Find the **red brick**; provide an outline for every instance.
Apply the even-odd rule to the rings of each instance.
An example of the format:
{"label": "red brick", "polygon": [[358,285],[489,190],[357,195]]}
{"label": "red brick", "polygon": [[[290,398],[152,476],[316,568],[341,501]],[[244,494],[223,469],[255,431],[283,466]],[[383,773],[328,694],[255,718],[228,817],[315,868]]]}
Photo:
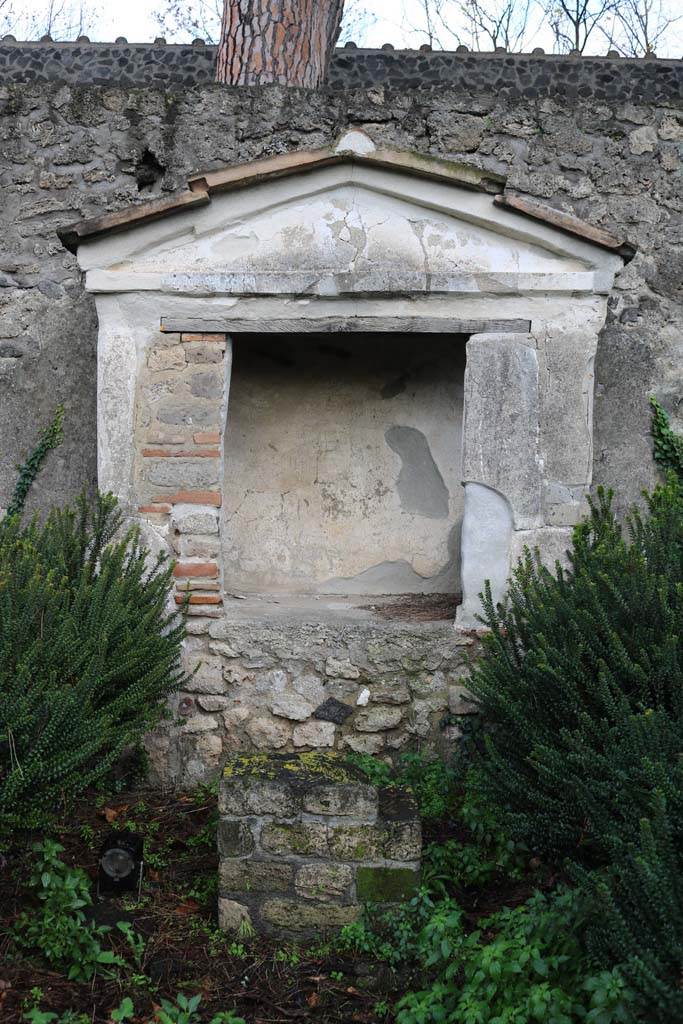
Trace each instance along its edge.
{"label": "red brick", "polygon": [[143,457],[163,458],[191,458],[195,457],[208,458],[220,458],[220,451],[213,449],[189,450],[176,450],[152,448],[143,448],[142,453]]}
{"label": "red brick", "polygon": [[160,501],[159,503],[146,505],[141,505],[137,508],[140,513],[164,513],[166,514],[172,512],[172,505]]}
{"label": "red brick", "polygon": [[186,602],[192,605],[217,605],[222,604],[222,598],[219,594],[211,593],[204,594],[194,593],[190,593],[189,596],[185,595],[175,594],[175,600],[176,604],[181,605]]}
{"label": "red brick", "polygon": [[159,496],[152,499],[154,501],[176,504],[186,503],[193,504],[201,504],[212,505],[216,507],[220,507],[222,503],[222,496],[220,492],[204,490],[188,491],[180,491],[173,494]]}
{"label": "red brick", "polygon": [[173,573],[175,577],[188,577],[192,578],[207,577],[214,578],[218,576],[218,566],[216,562],[206,561],[208,562],[177,562],[174,568]]}
{"label": "red brick", "polygon": [[210,431],[206,432],[200,432],[194,433],[193,438],[194,442],[198,444],[219,444],[221,440],[221,434],[217,431]]}

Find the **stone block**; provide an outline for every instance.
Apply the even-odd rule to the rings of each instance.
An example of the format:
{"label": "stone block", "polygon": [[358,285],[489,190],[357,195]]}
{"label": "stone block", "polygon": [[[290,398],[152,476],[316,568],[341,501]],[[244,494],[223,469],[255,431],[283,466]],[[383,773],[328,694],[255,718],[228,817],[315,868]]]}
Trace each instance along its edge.
{"label": "stone block", "polygon": [[352,861],[375,860],[382,857],[386,838],[384,830],[380,827],[371,825],[345,826],[330,827],[329,836],[329,848],[331,856],[339,860]]}
{"label": "stone block", "polygon": [[320,856],[326,856],[328,852],[328,833],[326,825],[318,822],[308,822],[286,823],[266,822],[263,826],[261,834],[261,846],[264,851],[281,855]]}
{"label": "stone block", "polygon": [[356,729],[361,732],[379,732],[395,728],[399,725],[403,717],[403,711],[400,707],[379,705],[360,712],[357,716],[355,723]]}
{"label": "stone block", "polygon": [[314,705],[297,695],[283,693],[275,698],[270,705],[270,710],[277,716],[296,721],[304,721],[311,717],[315,709]]}
{"label": "stone block", "polygon": [[182,348],[176,346],[174,347],[158,347],[154,348],[148,353],[147,364],[150,370],[154,371],[174,369],[181,369],[185,367],[185,354]]}
{"label": "stone block", "polygon": [[218,534],[218,512],[216,508],[211,506],[203,507],[195,505],[181,505],[174,506],[171,518],[171,526],[182,534]]}
{"label": "stone block", "polygon": [[377,817],[378,795],[375,787],[358,783],[348,783],[317,786],[304,794],[303,799],[303,811],[312,814],[332,816],[350,816],[367,820],[372,823]]}
{"label": "stone block", "polygon": [[383,850],[385,856],[389,859],[397,861],[416,861],[420,859],[422,842],[420,821],[404,823],[388,823]]}
{"label": "stone block", "polygon": [[293,742],[296,747],[305,747],[320,748],[333,746],[335,734],[335,724],[325,721],[312,721],[312,720],[295,727],[292,736]]}
{"label": "stone block", "polygon": [[336,677],[349,680],[354,680],[359,679],[361,674],[359,668],[351,663],[350,659],[340,659],[332,657],[328,657],[326,661],[325,668],[326,675],[332,677]]}
{"label": "stone block", "polygon": [[374,902],[383,903],[396,902],[409,899],[414,896],[419,886],[419,871],[409,868],[378,866],[361,866],[357,868],[356,881],[356,890],[358,899],[364,902]]}
{"label": "stone block", "polygon": [[247,927],[252,928],[251,918],[248,907],[236,901],[223,897],[219,897],[218,904],[218,917],[219,927],[223,930],[231,932],[238,932]]}
{"label": "stone block", "polygon": [[264,901],[260,910],[263,921],[280,929],[293,932],[304,932],[312,929],[323,931],[338,928],[357,920],[360,914],[360,907],[356,905],[338,905],[327,902],[317,903],[284,898],[275,898]]}
{"label": "stone block", "polygon": [[353,870],[349,865],[320,862],[312,862],[301,866],[297,871],[295,879],[295,891],[304,898],[321,900],[336,899],[342,900],[350,898],[350,890],[353,880]]}
{"label": "stone block", "polygon": [[[276,815],[280,818],[292,818],[299,812],[301,805],[301,795],[294,792],[293,788],[284,781],[258,777],[260,762],[259,754],[251,759],[248,755],[241,759],[237,758],[228,763],[225,770],[228,774],[224,776],[219,785],[219,812],[232,816],[247,815]],[[252,766],[255,775],[246,777],[233,774],[234,770],[233,765],[242,760],[248,772]]]}
{"label": "stone block", "polygon": [[341,726],[347,718],[353,713],[353,708],[347,704],[334,698],[330,697],[317,707],[313,713],[313,717],[322,721],[328,721]]}
{"label": "stone block", "polygon": [[281,748],[289,742],[291,734],[291,727],[287,721],[277,720],[263,716],[250,720],[245,727],[245,733],[258,750],[272,750]]}
{"label": "stone block", "polygon": [[221,890],[225,892],[260,893],[270,893],[287,892],[293,887],[295,867],[290,863],[266,860],[242,859],[231,859],[223,857],[219,864],[219,882]]}
{"label": "stone block", "polygon": [[223,819],[219,820],[217,831],[218,848],[221,857],[230,858],[246,856],[252,853],[255,848],[255,841],[252,827],[247,822],[236,819]]}

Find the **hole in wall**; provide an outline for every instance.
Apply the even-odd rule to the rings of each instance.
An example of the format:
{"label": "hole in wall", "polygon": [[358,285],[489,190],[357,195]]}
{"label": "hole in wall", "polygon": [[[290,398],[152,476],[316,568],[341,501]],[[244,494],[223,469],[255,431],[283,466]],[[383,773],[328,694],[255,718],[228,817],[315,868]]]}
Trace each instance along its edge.
{"label": "hole in wall", "polygon": [[135,175],[139,191],[145,191],[161,180],[166,172],[166,168],[162,165],[155,155],[149,148],[145,148],[140,158],[136,161],[135,168]]}

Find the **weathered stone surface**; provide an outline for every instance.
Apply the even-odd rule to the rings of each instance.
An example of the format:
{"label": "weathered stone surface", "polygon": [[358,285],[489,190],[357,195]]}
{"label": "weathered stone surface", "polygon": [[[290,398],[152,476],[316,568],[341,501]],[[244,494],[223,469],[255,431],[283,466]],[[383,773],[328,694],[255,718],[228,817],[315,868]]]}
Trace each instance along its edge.
{"label": "weathered stone surface", "polygon": [[338,928],[357,920],[360,914],[360,907],[352,905],[339,905],[328,902],[315,903],[283,898],[273,898],[264,902],[261,908],[261,915],[264,921],[280,928],[294,932],[312,929],[323,932]]}
{"label": "weathered stone surface", "polygon": [[539,524],[541,511],[541,469],[538,449],[540,416],[539,365],[535,338],[530,335],[482,335],[474,335],[467,343],[467,362],[465,380],[466,425],[463,434],[463,479],[493,488],[505,497],[512,507],[516,528],[525,528]]}
{"label": "weathered stone surface", "polygon": [[401,708],[392,706],[374,706],[358,714],[355,723],[357,729],[362,732],[378,732],[396,728],[401,722],[403,715]]}
{"label": "weathered stone surface", "polygon": [[312,704],[295,694],[281,694],[272,701],[269,709],[277,716],[296,721],[304,721],[311,717],[315,709]]}
{"label": "weathered stone surface", "polygon": [[325,721],[309,721],[294,727],[292,738],[295,747],[310,747],[319,748],[330,747],[333,745],[335,736],[335,727],[333,723]]}
{"label": "weathered stone surface", "polygon": [[269,893],[286,892],[291,889],[294,879],[294,868],[292,864],[268,860],[242,859],[230,859],[222,857],[219,864],[219,884],[222,891],[240,893]]}
{"label": "weathered stone surface", "polygon": [[333,698],[329,698],[324,703],[320,705],[314,710],[313,715],[316,719],[332,722],[338,725],[342,725],[353,712],[353,708],[346,704]]}
{"label": "weathered stone surface", "polygon": [[248,908],[245,905],[233,900],[223,897],[219,897],[218,904],[218,917],[219,927],[223,930],[231,932],[239,932],[241,928],[245,925],[251,926],[251,919]]}
{"label": "weathered stone surface", "polygon": [[326,674],[331,677],[339,677],[344,679],[355,680],[360,678],[360,670],[347,659],[340,659],[333,657],[328,657],[325,666]]}
{"label": "weathered stone surface", "polygon": [[286,745],[290,739],[291,727],[282,722],[274,721],[268,718],[260,717],[246,722],[245,732],[251,742],[259,749],[278,749]]}
{"label": "weathered stone surface", "polygon": [[398,902],[410,899],[416,892],[419,885],[419,872],[410,868],[360,866],[357,870],[356,879],[357,895],[360,900],[366,902]]}
{"label": "weathered stone surface", "polygon": [[346,784],[322,785],[314,787],[304,794],[302,807],[304,811],[313,814],[336,816],[351,816],[373,821],[377,816],[378,797],[376,787],[355,782]]}
{"label": "weathered stone surface", "polygon": [[417,861],[421,854],[421,828],[419,822],[414,821],[407,823],[388,824],[386,837],[383,848],[385,856],[391,860],[402,861]]}
{"label": "weathered stone surface", "polygon": [[219,809],[222,813],[230,815],[248,815],[275,814],[282,818],[293,817],[301,808],[301,795],[285,782],[274,779],[251,777],[229,776],[222,779],[219,786]]}
{"label": "weathered stone surface", "polygon": [[334,899],[344,900],[350,898],[350,888],[354,877],[352,868],[348,865],[320,862],[314,862],[302,865],[296,872],[295,887],[297,894],[307,899],[323,900]]}
{"label": "weathered stone surface", "polygon": [[287,855],[295,854],[305,856],[315,855],[324,857],[328,851],[328,842],[327,825],[315,822],[291,824],[268,822],[263,825],[261,836],[261,845],[264,851],[272,853]]}
{"label": "weathered stone surface", "polygon": [[338,826],[331,829],[329,837],[329,850],[334,859],[353,861],[373,860],[382,856],[386,837],[384,830],[379,826]]}
{"label": "weathered stone surface", "polygon": [[214,508],[191,505],[175,505],[171,517],[171,524],[173,528],[184,534],[218,534],[218,510]]}
{"label": "weathered stone surface", "polygon": [[252,853],[255,847],[255,841],[252,826],[243,820],[222,818],[218,825],[218,846],[219,852],[223,858],[241,857]]}

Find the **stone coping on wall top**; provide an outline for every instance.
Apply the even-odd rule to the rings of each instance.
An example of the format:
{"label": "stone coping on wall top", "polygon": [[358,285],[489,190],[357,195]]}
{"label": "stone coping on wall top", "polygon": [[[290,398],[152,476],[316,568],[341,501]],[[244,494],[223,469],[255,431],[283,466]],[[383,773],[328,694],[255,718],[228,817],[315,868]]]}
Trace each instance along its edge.
{"label": "stone coping on wall top", "polygon": [[[471,50],[464,44],[452,50],[431,48],[428,44],[417,47],[396,47],[388,42],[379,47],[362,47],[350,42],[334,50],[333,59],[372,55],[377,55],[384,59],[400,59],[409,54],[438,60],[472,58],[482,60],[494,59],[501,60],[516,59],[563,60],[577,62],[604,61],[615,61],[631,63],[679,63],[683,58],[663,58],[651,53],[643,56],[626,56],[612,50],[604,54],[562,53],[546,52],[538,46],[531,51],[510,51],[501,46],[493,50]],[[97,49],[132,48],[139,50],[165,49],[177,52],[188,50],[205,50],[213,54],[217,50],[217,45],[198,38],[190,42],[168,43],[164,37],[158,37],[152,41],[130,41],[122,36],[112,40],[90,40],[86,35],[73,40],[53,40],[49,35],[36,40],[18,40],[11,34],[5,34],[0,40],[1,44],[34,49],[48,46],[68,49],[73,47]]]}

